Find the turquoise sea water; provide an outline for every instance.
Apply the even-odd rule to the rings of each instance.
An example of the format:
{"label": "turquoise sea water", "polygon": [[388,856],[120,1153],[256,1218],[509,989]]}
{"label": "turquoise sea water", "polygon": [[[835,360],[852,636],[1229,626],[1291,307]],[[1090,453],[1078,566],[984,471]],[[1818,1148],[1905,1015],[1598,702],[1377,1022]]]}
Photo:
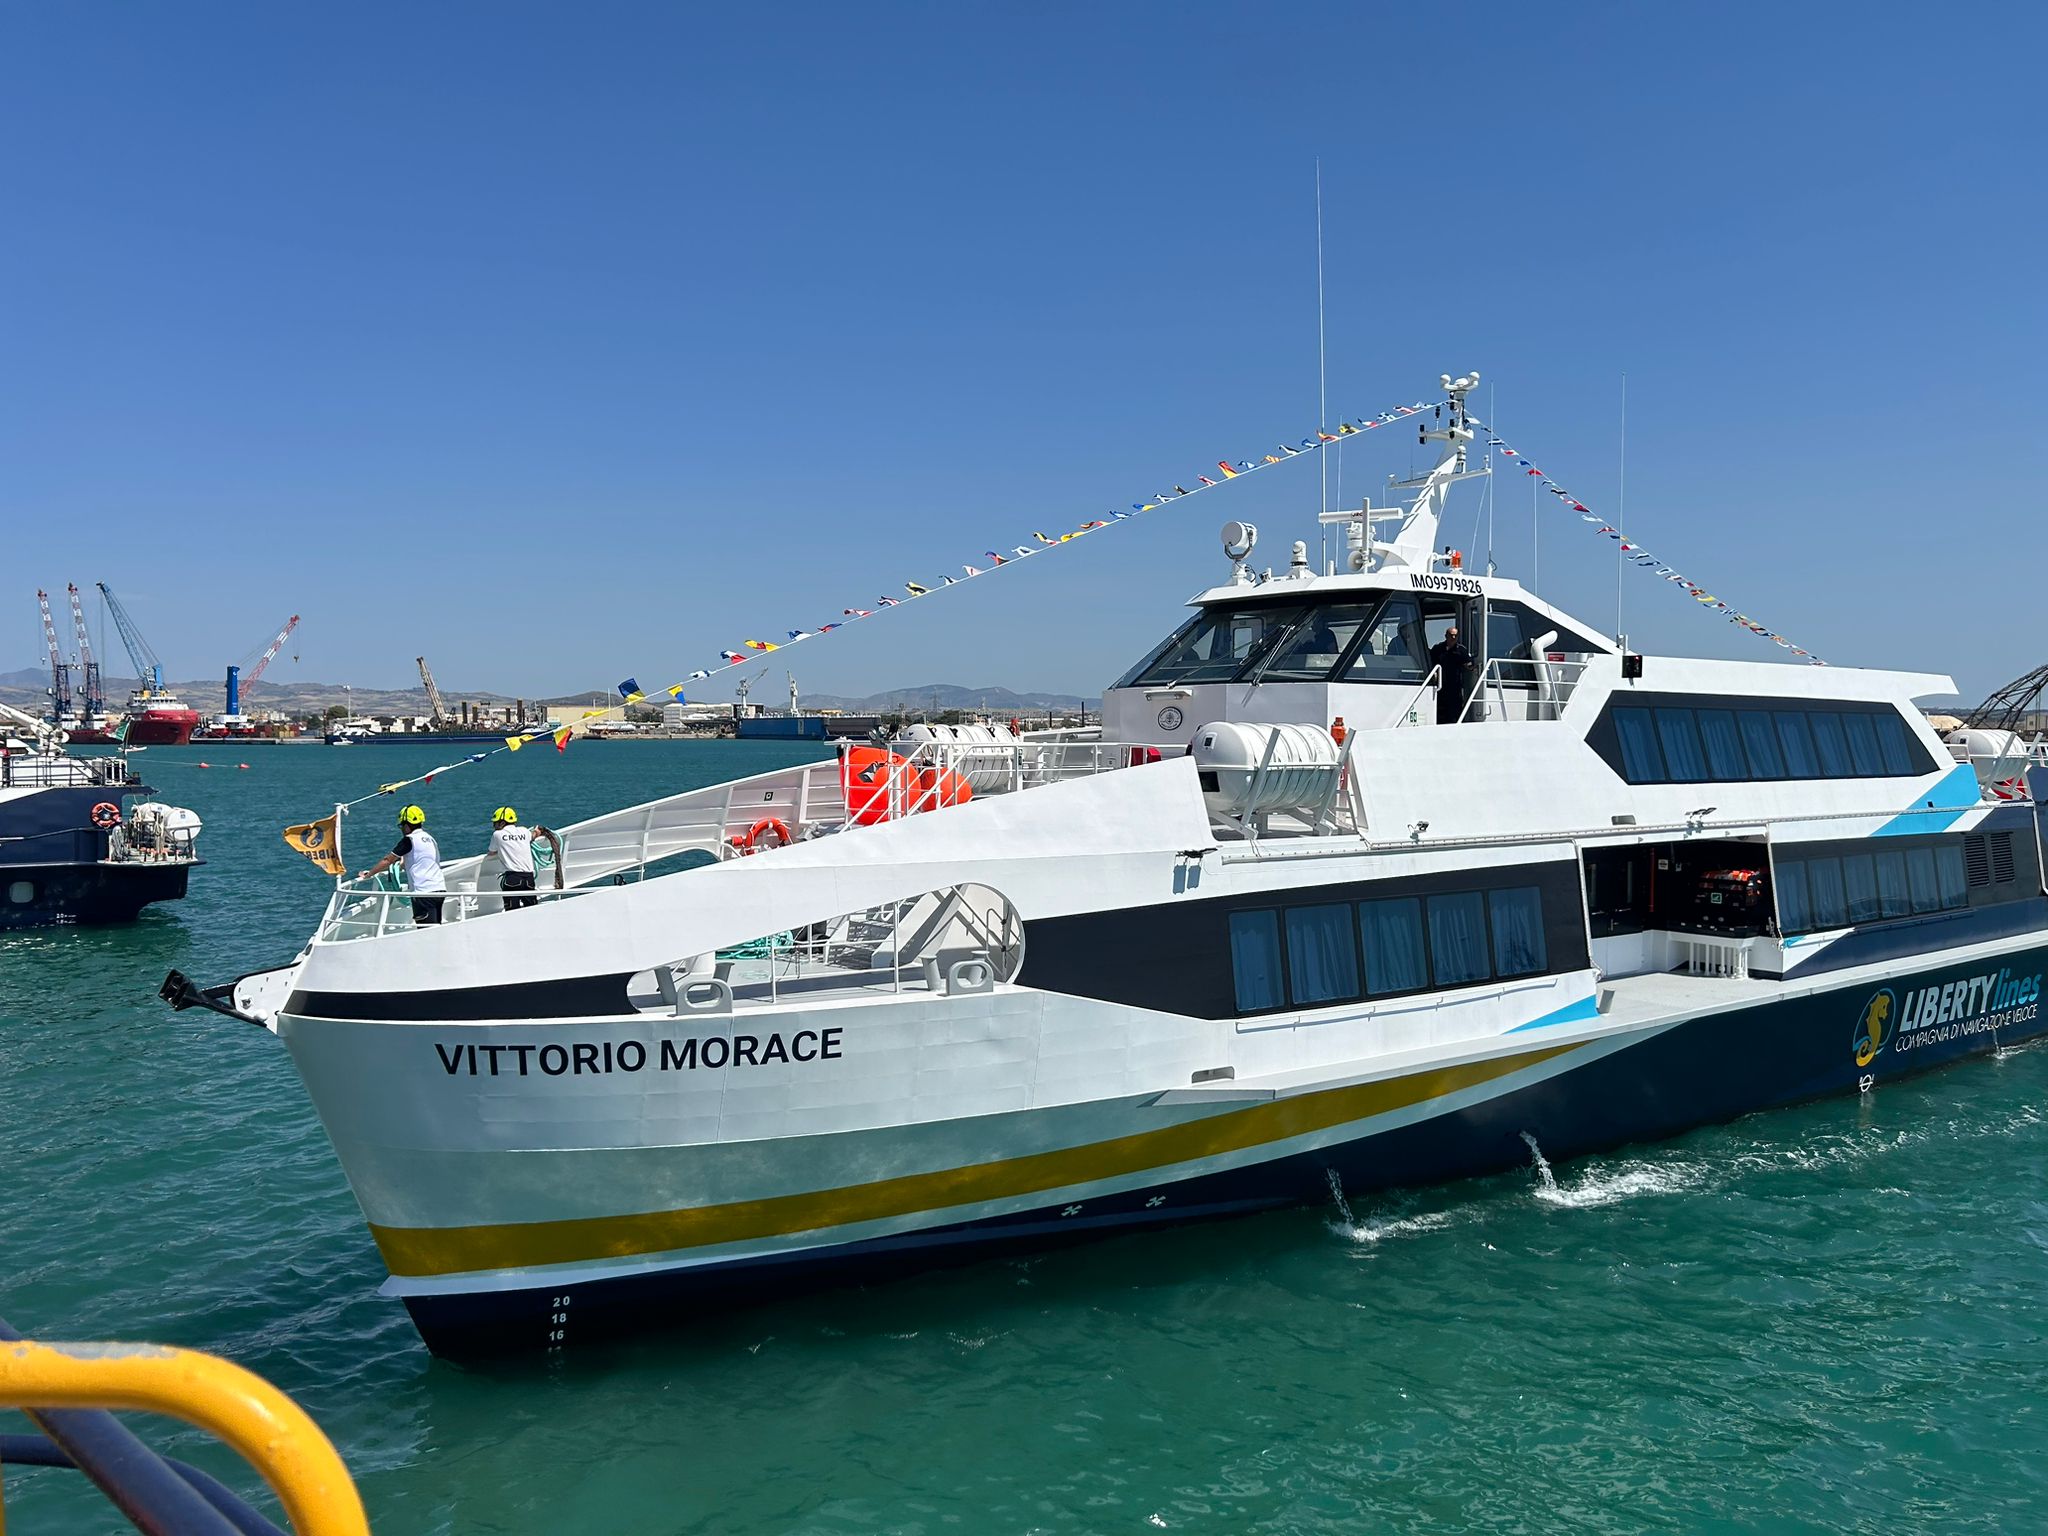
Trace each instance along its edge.
{"label": "turquoise sea water", "polygon": [[[379,1286],[384,1272],[314,1116],[276,1040],[213,1015],[171,1015],[153,996],[168,967],[211,981],[291,957],[322,907],[326,885],[276,834],[338,798],[433,765],[417,748],[202,748],[143,754],[150,781],[208,821],[192,895],[128,928],[0,935],[0,1312],[33,1337],[155,1339],[224,1353],[290,1390],[340,1445],[380,1533],[1527,1531],[2040,1529],[2048,1504],[2048,1050],[2022,1050],[1847,1098],[1754,1117],[1652,1147],[1407,1195],[1137,1236],[718,1318],[677,1333],[478,1369],[434,1361]],[[552,823],[789,760],[803,747],[708,743],[589,745],[467,768],[420,793],[450,856],[480,848],[494,804]],[[67,1473],[8,1474],[9,1533],[125,1531],[92,1491]],[[153,1440],[256,1492],[233,1456],[164,1421],[138,1421]],[[353,863],[390,845],[388,801],[349,850]]]}

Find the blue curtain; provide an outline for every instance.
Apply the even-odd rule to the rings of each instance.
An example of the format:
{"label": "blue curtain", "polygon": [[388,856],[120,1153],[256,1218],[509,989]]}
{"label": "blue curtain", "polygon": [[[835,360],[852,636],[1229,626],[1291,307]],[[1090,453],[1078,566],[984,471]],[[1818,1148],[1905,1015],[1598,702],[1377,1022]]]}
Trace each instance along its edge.
{"label": "blue curtain", "polygon": [[[1932,847],[1923,846],[1909,849],[1907,855],[1909,879],[1913,908],[1916,913],[1928,913],[1941,910],[1942,904],[1935,851]],[[1960,859],[1960,849],[1956,849],[1957,854]]]}
{"label": "blue curtain", "polygon": [[1491,916],[1495,975],[1507,977],[1539,973],[1547,969],[1540,891],[1534,886],[1491,891],[1488,898]]}
{"label": "blue curtain", "polygon": [[1717,781],[1743,781],[1752,777],[1745,757],[1741,735],[1732,710],[1703,710],[1697,713],[1706,752],[1710,778]]}
{"label": "blue curtain", "polygon": [[1826,929],[1846,926],[1848,919],[1841,860],[1834,857],[1822,857],[1807,860],[1812,920],[1815,928]]}
{"label": "blue curtain", "polygon": [[1429,984],[1419,901],[1416,897],[1364,902],[1359,905],[1360,932],[1365,952],[1368,989],[1374,996],[1422,989]]}
{"label": "blue curtain", "polygon": [[1490,975],[1484,907],[1481,894],[1474,892],[1429,897],[1427,904],[1430,943],[1435,981],[1441,987],[1485,979]]}
{"label": "blue curtain", "polygon": [[1288,958],[1293,999],[1296,1006],[1355,999],[1359,996],[1358,962],[1350,909],[1347,903],[1288,909],[1285,915]]}
{"label": "blue curtain", "polygon": [[1881,911],[1874,857],[1868,853],[1844,856],[1843,869],[1849,921],[1853,923],[1863,923],[1878,920]]}
{"label": "blue curtain", "polygon": [[1614,710],[1614,721],[1623,759],[1625,778],[1632,784],[1664,782],[1666,775],[1650,712],[1642,708],[1622,707]]}
{"label": "blue curtain", "polygon": [[1690,708],[1668,707],[1655,710],[1656,724],[1670,778],[1675,781],[1696,782],[1709,778],[1694,714]]}
{"label": "blue curtain", "polygon": [[1887,919],[1912,916],[1913,908],[1908,878],[1906,854],[1899,849],[1879,851],[1876,856],[1877,874],[1882,915]]}
{"label": "blue curtain", "polygon": [[1231,914],[1230,937],[1237,1006],[1240,1014],[1283,1007],[1286,1001],[1283,987],[1277,913],[1270,910]]}
{"label": "blue curtain", "polygon": [[1812,926],[1806,866],[1803,860],[1782,857],[1776,864],[1777,902],[1781,934],[1789,935],[1804,932]]}
{"label": "blue curtain", "polygon": [[[1968,903],[1965,862],[1962,848],[1954,843],[1941,844],[1931,851],[1939,897],[1938,906],[1945,910],[1965,907]],[[1916,872],[1915,907],[1919,908],[1918,877]],[[1918,849],[1915,854],[1929,854],[1930,850]]]}
{"label": "blue curtain", "polygon": [[1850,756],[1841,716],[1823,711],[1810,711],[1807,717],[1817,750],[1822,773],[1830,777],[1854,777],[1856,771]]}
{"label": "blue curtain", "polygon": [[1740,729],[1755,779],[1778,779],[1785,777],[1785,765],[1772,715],[1763,711],[1742,711],[1740,717]]}

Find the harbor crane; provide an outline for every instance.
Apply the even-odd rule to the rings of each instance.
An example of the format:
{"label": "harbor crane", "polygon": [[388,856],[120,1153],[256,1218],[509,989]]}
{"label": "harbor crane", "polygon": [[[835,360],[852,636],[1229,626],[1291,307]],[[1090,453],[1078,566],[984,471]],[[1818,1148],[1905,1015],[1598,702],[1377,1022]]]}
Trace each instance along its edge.
{"label": "harbor crane", "polygon": [[431,714],[430,725],[438,730],[449,722],[442,697],[429,667],[422,655],[415,659],[429,703]]}
{"label": "harbor crane", "polygon": [[225,694],[225,716],[231,719],[240,718],[241,687],[252,686],[258,682],[271,662],[281,650],[300,622],[300,615],[293,614],[244,676],[242,665],[231,665],[227,668]]}
{"label": "harbor crane", "polygon": [[104,711],[104,698],[100,664],[93,655],[78,588],[75,583],[68,583],[68,595],[79,657],[83,670],[81,690],[81,716],[88,724],[96,721]]}
{"label": "harbor crane", "polygon": [[106,583],[99,581],[96,585],[104,600],[135,668],[140,688],[146,693],[162,691],[163,686],[162,665],[157,655],[141,634],[134,621]]}
{"label": "harbor crane", "polygon": [[70,669],[64,658],[54,624],[48,593],[39,588],[37,595],[51,673],[52,720],[61,724],[65,712],[71,703]]}
{"label": "harbor crane", "polygon": [[2044,691],[2048,691],[2048,665],[2044,665],[2001,687],[1963,719],[1964,727],[1977,730],[2017,732],[2022,719],[2037,709]]}

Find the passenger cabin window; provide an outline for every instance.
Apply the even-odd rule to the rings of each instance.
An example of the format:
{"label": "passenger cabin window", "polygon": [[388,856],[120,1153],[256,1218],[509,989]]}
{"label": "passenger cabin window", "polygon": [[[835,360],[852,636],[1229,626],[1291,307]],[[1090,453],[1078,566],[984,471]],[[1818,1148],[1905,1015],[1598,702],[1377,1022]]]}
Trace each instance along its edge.
{"label": "passenger cabin window", "polygon": [[1891,706],[1774,701],[1770,704],[1628,693],[1611,701],[1589,734],[1588,743],[1630,784],[1755,782],[1795,779],[1904,777],[1928,773],[1935,765],[1924,747],[1909,731],[1898,710]]}
{"label": "passenger cabin window", "polygon": [[1326,1006],[1548,974],[1587,965],[1577,873],[1569,865],[1498,872],[1537,883],[1340,901],[1323,900],[1229,914],[1228,925],[1236,1012],[1241,1015]]}
{"label": "passenger cabin window", "polygon": [[[1773,861],[1779,932],[1790,935],[1953,912],[1969,906],[1972,886],[1992,886],[1988,849],[1981,883],[1968,857],[1968,845],[1978,839],[1949,836],[1936,840],[1912,841],[1896,838],[1824,845],[1809,849],[1779,849]],[[2007,892],[1990,899],[2013,899],[2028,894],[2015,880]]]}

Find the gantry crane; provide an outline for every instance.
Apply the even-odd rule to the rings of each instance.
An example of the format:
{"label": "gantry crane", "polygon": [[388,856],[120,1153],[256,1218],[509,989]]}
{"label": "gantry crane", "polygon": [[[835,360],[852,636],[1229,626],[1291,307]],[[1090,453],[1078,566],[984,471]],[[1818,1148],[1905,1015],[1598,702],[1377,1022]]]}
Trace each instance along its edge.
{"label": "gantry crane", "polygon": [[47,592],[39,588],[37,595],[51,672],[52,721],[61,724],[66,711],[71,705],[70,669],[65,661],[57,635]]}
{"label": "gantry crane", "polygon": [[78,653],[83,669],[81,692],[81,717],[88,724],[95,722],[105,710],[100,665],[93,655],[78,589],[73,582],[68,587],[69,604],[74,626]]}
{"label": "gantry crane", "polygon": [[136,671],[140,687],[146,692],[162,691],[162,662],[140,633],[133,620],[105,582],[97,582],[96,586],[102,595]]}
{"label": "gantry crane", "polygon": [[438,730],[449,722],[441,695],[424,657],[416,657],[417,667],[429,701],[431,714],[430,725]]}

